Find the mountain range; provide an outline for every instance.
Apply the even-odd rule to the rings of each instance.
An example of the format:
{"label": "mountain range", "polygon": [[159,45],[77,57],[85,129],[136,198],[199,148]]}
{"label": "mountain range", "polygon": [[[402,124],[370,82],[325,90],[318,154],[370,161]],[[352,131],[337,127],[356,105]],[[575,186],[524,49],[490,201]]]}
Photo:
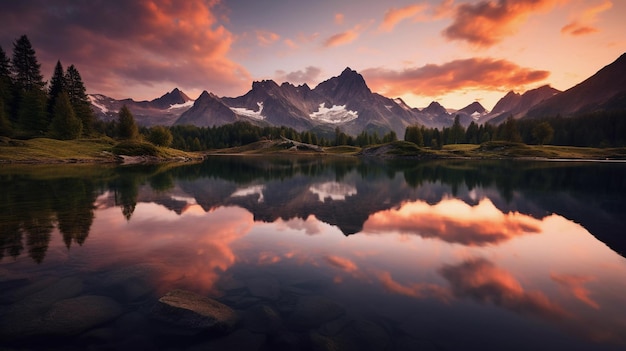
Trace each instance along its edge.
{"label": "mountain range", "polygon": [[247,93],[238,97],[220,97],[205,91],[194,101],[177,88],[155,100],[138,102],[131,99],[117,100],[98,94],[89,95],[93,109],[99,118],[109,120],[117,118],[117,112],[124,104],[130,109],[138,124],[146,126],[161,125],[183,125],[188,124],[204,127],[217,126],[238,121],[246,121],[258,125],[286,126],[301,131],[310,130],[331,131],[338,127],[347,134],[355,135],[363,131],[377,132],[381,135],[392,129],[401,138],[407,126],[419,124],[429,128],[451,126],[457,114],[465,127],[472,122],[499,124],[511,116],[515,118],[534,118],[559,114],[565,117],[589,112],[622,109],[626,109],[626,53],[619,58],[576,86],[562,92],[547,85],[520,94],[511,91],[498,101],[492,111],[488,111],[478,102],[473,102],[467,106],[451,113],[437,102],[433,102],[422,110],[410,107],[400,98],[392,99],[371,91],[362,75],[348,67],[339,75],[322,82],[312,89],[306,84],[297,86],[286,82],[279,85],[272,80],[255,81]]}

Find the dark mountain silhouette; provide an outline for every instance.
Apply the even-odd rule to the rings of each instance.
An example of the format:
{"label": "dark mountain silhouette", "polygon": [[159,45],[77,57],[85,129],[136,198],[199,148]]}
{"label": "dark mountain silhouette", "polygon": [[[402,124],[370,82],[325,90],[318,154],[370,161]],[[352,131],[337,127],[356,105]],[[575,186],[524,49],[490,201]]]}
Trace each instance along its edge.
{"label": "dark mountain silhouette", "polygon": [[510,115],[514,118],[521,118],[532,108],[544,101],[560,93],[560,91],[548,85],[545,85],[535,89],[530,90],[521,95],[511,91],[496,104],[492,112],[482,118],[479,122],[489,122],[493,124],[497,124],[505,121]]}
{"label": "dark mountain silhouette", "polygon": [[560,115],[564,117],[584,113],[605,110],[617,110],[626,108],[626,53],[624,53],[614,62],[606,66],[584,81],[569,89],[548,99],[529,110],[527,117],[549,117]]}

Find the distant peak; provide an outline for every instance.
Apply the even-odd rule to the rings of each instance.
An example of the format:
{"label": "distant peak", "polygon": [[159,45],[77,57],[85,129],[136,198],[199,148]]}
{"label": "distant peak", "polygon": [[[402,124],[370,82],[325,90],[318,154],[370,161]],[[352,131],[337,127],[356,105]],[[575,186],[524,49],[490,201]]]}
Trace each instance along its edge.
{"label": "distant peak", "polygon": [[442,105],[436,101],[432,101],[428,106],[429,107],[442,107]]}
{"label": "distant peak", "polygon": [[180,93],[180,91],[177,87],[175,88],[170,92],[173,93]]}
{"label": "distant peak", "polygon": [[252,84],[252,89],[264,89],[278,87],[278,85],[275,81],[271,80],[262,80],[260,81],[254,81]]}
{"label": "distant peak", "polygon": [[353,71],[350,67],[346,67],[342,72],[341,75],[351,75],[358,74],[354,69]]}

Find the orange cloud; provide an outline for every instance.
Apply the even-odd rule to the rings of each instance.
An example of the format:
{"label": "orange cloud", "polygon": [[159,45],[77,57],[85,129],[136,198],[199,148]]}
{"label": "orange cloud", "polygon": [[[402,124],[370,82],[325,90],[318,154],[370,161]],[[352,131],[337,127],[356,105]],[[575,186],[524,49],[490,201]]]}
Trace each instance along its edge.
{"label": "orange cloud", "polygon": [[345,15],[341,13],[336,13],[334,17],[334,20],[336,24],[340,25],[344,23]]}
{"label": "orange cloud", "polygon": [[499,210],[487,199],[481,200],[477,206],[471,206],[458,199],[445,199],[435,206],[422,201],[411,202],[403,204],[400,208],[383,211],[371,215],[364,224],[364,231],[374,233],[394,231],[398,231],[402,233],[418,235],[425,238],[436,238],[446,242],[463,244],[469,246],[483,246],[503,242],[518,236],[540,232],[541,222],[529,216],[516,213],[503,213]]}
{"label": "orange cloud", "polygon": [[453,294],[458,297],[467,297],[482,303],[490,303],[521,314],[531,314],[550,319],[559,319],[568,315],[559,305],[552,302],[540,291],[526,291],[511,273],[497,267],[491,262],[485,259],[479,258],[465,261],[458,265],[446,265],[439,271],[450,283]]}
{"label": "orange cloud", "polygon": [[422,96],[433,96],[440,95],[463,89],[476,89],[500,91],[507,90],[518,90],[525,85],[545,80],[550,75],[548,71],[538,70],[522,67],[508,60],[488,58],[470,58],[456,60],[441,64],[430,64],[417,68],[408,68],[400,71],[381,68],[370,68],[361,72],[373,90],[382,93],[398,96],[409,93]]}
{"label": "orange cloud", "polygon": [[356,272],[358,269],[357,265],[349,259],[337,256],[329,255],[325,257],[326,261],[331,265],[335,267],[350,273]]}
{"label": "orange cloud", "polygon": [[588,8],[577,18],[572,21],[566,25],[561,29],[561,33],[576,36],[594,33],[600,31],[592,25],[597,21],[597,16],[601,13],[608,10],[613,6],[612,2],[607,0],[595,6]]}
{"label": "orange cloud", "polygon": [[449,301],[451,297],[450,292],[446,289],[435,284],[414,283],[408,285],[404,285],[394,280],[389,272],[378,272],[376,275],[387,291],[397,294],[417,298],[424,298],[435,297],[443,301]]}
{"label": "orange cloud", "polygon": [[335,34],[326,39],[323,46],[327,48],[332,47],[344,45],[352,42],[359,37],[362,26],[358,25],[350,29],[340,33]]}
{"label": "orange cloud", "polygon": [[36,19],[38,31],[28,32],[35,39],[38,57],[41,62],[55,62],[59,57],[64,64],[76,64],[90,92],[100,92],[110,95],[127,97],[127,90],[141,88],[146,91],[157,86],[170,86],[176,84],[183,89],[206,89],[207,85],[221,94],[239,93],[247,88],[251,77],[245,68],[230,59],[228,55],[235,39],[233,34],[222,25],[222,17],[218,14],[217,1],[198,1],[176,2],[165,0],[121,2],[113,6],[105,2],[72,2],[70,11],[61,16],[55,7],[43,6],[37,2],[23,2],[0,14],[0,20],[5,26],[3,31],[21,33],[20,23],[5,21],[5,16],[23,18],[14,13],[26,13]]}
{"label": "orange cloud", "polygon": [[280,39],[280,35],[277,34],[269,31],[257,30],[256,33],[256,37],[258,41],[261,46],[268,46],[274,43]]}
{"label": "orange cloud", "polygon": [[379,26],[379,30],[388,32],[392,30],[396,25],[402,21],[407,19],[414,18],[425,10],[429,6],[426,4],[415,4],[413,5],[409,5],[398,9],[392,8],[386,11],[383,21]]}
{"label": "orange cloud", "polygon": [[477,3],[465,3],[458,6],[454,14],[453,23],[443,31],[443,35],[450,40],[460,40],[465,41],[477,47],[489,47],[499,42],[505,37],[514,34],[517,30],[526,20],[529,15],[535,12],[549,9],[565,0],[510,0],[506,1],[500,0],[484,0]]}
{"label": "orange cloud", "polygon": [[570,275],[564,274],[560,275],[552,273],[550,276],[552,280],[558,283],[569,290],[578,299],[589,306],[595,309],[599,309],[600,308],[599,304],[590,297],[590,292],[584,285],[589,282],[595,280],[595,277],[586,276]]}
{"label": "orange cloud", "polygon": [[[254,224],[253,216],[245,210],[237,207],[223,207],[213,212],[201,214],[196,213],[176,215],[160,206],[153,204],[139,203],[131,221],[127,223],[116,208],[101,211],[99,219],[92,228],[93,233],[115,231],[118,235],[101,237],[94,235],[93,241],[100,237],[103,242],[95,243],[103,247],[112,247],[109,251],[118,253],[114,257],[105,255],[97,257],[92,261],[98,266],[124,265],[129,266],[146,263],[155,270],[154,274],[155,284],[162,293],[177,285],[203,292],[212,292],[216,290],[215,284],[220,278],[221,274],[234,264],[237,258],[231,246],[234,241],[246,235]],[[259,260],[271,261],[272,258],[261,255]]]}

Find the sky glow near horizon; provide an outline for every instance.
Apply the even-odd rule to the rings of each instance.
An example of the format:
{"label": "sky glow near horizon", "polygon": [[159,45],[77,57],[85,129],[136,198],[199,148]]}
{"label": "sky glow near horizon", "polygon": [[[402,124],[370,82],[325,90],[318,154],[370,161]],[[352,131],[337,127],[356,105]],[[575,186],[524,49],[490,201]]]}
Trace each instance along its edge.
{"label": "sky glow near horizon", "polygon": [[164,0],[138,1],[78,2],[69,0],[0,2],[0,20],[3,24],[0,45],[10,58],[14,41],[24,33],[28,36],[36,52],[45,80],[49,79],[58,59],[65,66],[76,65],[90,93],[100,93],[114,98],[153,99],[177,87],[195,99],[204,89],[219,96],[239,96],[245,94],[255,80],[272,79],[279,83],[308,84],[311,88],[349,67],[362,74],[371,90],[392,98],[401,97],[409,106],[421,108],[436,100],[447,108],[459,109],[477,100],[489,110],[509,91],[522,92],[548,84],[563,91],[583,81],[626,51],[626,24],[622,19],[626,12],[626,1],[608,0],[504,0],[355,1],[221,0],[173,2]]}

